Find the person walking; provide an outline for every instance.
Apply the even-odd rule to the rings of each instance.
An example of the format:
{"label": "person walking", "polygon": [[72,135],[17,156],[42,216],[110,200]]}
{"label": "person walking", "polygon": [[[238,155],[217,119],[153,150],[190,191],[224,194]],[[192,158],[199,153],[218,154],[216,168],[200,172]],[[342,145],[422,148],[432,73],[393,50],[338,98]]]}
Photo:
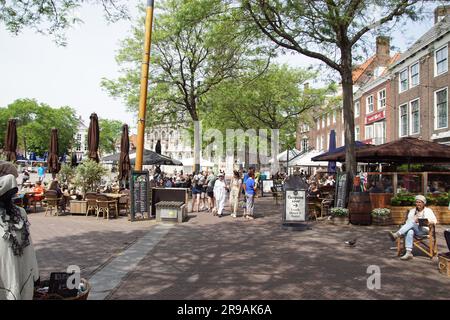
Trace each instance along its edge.
{"label": "person walking", "polygon": [[237,217],[237,214],[239,199],[240,194],[242,185],[242,181],[240,178],[239,172],[234,170],[234,174],[230,184],[230,206],[232,210],[232,212],[231,216],[235,218]]}
{"label": "person walking", "polygon": [[249,171],[247,180],[246,181],[245,185],[246,189],[245,188],[246,198],[246,210],[244,214],[244,218],[250,219],[254,219],[254,215],[253,211],[254,207],[254,201],[255,191],[256,187],[254,178],[255,176],[254,171]]}
{"label": "person walking", "polygon": [[215,203],[214,196],[214,185],[217,178],[216,177],[214,174],[214,172],[210,172],[208,175],[206,182],[207,183],[207,187],[206,191],[208,199],[208,212],[212,212],[214,207],[214,201]]}
{"label": "person walking", "polygon": [[45,168],[42,163],[41,165],[40,163],[38,170],[38,180],[42,182],[44,181],[45,177]]}
{"label": "person walking", "polygon": [[218,176],[218,180],[215,181],[213,192],[214,192],[214,196],[216,200],[216,208],[218,217],[222,217],[225,203],[226,193],[226,186],[225,182],[224,175],[223,173],[219,173]]}

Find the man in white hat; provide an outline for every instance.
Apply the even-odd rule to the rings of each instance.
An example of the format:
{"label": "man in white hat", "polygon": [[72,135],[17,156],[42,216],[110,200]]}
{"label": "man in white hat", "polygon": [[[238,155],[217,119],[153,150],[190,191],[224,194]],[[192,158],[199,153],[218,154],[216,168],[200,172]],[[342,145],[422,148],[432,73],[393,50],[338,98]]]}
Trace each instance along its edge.
{"label": "man in white hat", "polygon": [[419,236],[428,234],[428,228],[424,226],[419,226],[419,219],[427,219],[429,224],[436,224],[437,222],[435,215],[431,209],[425,207],[426,203],[426,198],[422,195],[418,195],[415,197],[416,203],[416,208],[411,209],[408,214],[406,223],[396,232],[389,232],[390,239],[394,241],[401,236],[405,236],[405,241],[406,253],[401,258],[401,260],[408,260],[414,258],[412,253],[414,234]]}

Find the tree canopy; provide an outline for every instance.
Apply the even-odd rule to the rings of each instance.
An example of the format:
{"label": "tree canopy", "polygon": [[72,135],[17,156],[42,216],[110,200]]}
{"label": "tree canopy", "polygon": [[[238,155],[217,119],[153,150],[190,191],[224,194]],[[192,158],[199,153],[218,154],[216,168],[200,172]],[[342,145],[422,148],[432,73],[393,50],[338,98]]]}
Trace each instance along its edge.
{"label": "tree canopy", "polygon": [[5,108],[0,108],[0,130],[2,138],[0,142],[3,147],[6,130],[7,122],[9,118],[17,118],[18,148],[28,151],[35,151],[39,156],[48,151],[51,135],[51,129],[54,127],[58,129],[59,147],[60,155],[68,152],[72,146],[74,137],[78,124],[78,119],[75,113],[75,110],[67,106],[57,108],[53,108],[43,103],[39,103],[35,100],[27,99],[18,99]]}
{"label": "tree canopy", "polygon": [[29,28],[40,33],[53,35],[58,44],[65,44],[64,31],[71,26],[76,23],[82,22],[82,20],[76,17],[75,12],[84,4],[95,4],[100,5],[104,8],[105,16],[108,21],[114,21],[128,17],[127,1],[121,0],[7,0],[0,0],[0,23],[3,23],[8,31],[14,34],[20,33],[25,28]]}
{"label": "tree canopy", "polygon": [[350,183],[356,173],[356,162],[354,144],[353,85],[352,70],[362,38],[372,31],[381,33],[398,22],[405,21],[404,18],[417,19],[421,16],[421,0],[306,0],[302,1],[286,0],[241,0],[240,2],[245,11],[256,26],[266,37],[286,51],[293,51],[320,60],[340,74],[343,91],[343,103],[345,134],[346,154],[346,166]]}
{"label": "tree canopy", "polygon": [[99,144],[99,152],[102,154],[114,153],[116,151],[116,147],[120,140],[122,129],[122,122],[118,120],[100,119],[99,120],[100,137]]}

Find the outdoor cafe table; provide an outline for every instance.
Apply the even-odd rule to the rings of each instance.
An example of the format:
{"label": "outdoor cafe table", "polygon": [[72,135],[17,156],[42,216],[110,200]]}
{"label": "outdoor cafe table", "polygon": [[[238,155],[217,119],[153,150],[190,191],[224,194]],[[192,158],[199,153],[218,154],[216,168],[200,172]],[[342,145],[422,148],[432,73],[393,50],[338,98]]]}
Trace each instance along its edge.
{"label": "outdoor cafe table", "polygon": [[[16,197],[13,198],[16,204],[19,204],[19,206],[25,206],[24,199],[30,199],[37,193],[33,191],[29,191],[23,192],[22,191],[17,193]],[[28,200],[27,203],[29,205],[32,203]]]}

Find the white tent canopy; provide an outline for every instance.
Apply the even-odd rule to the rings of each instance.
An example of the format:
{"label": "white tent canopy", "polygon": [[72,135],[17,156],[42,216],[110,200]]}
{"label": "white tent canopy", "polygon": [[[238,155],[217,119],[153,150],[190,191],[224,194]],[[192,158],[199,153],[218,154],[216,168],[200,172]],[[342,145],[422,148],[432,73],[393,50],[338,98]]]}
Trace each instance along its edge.
{"label": "white tent canopy", "polygon": [[[212,162],[202,158],[200,161],[200,166],[203,167],[214,167],[215,165],[216,164]],[[183,166],[185,166],[189,167],[194,165],[194,158],[187,158],[182,160]]]}
{"label": "white tent canopy", "polygon": [[[288,150],[286,150],[277,155],[276,159],[280,162],[287,162],[287,158]],[[294,148],[289,150],[289,163],[291,166],[291,160],[299,154],[302,152]],[[273,160],[270,160],[269,163],[273,163]]]}
{"label": "white tent canopy", "polygon": [[[313,161],[310,159],[322,153],[324,151],[312,150],[294,159],[292,162],[290,161],[289,165],[292,166],[317,167],[327,167],[329,162],[325,161]],[[340,163],[337,163],[337,166],[340,167]]]}

